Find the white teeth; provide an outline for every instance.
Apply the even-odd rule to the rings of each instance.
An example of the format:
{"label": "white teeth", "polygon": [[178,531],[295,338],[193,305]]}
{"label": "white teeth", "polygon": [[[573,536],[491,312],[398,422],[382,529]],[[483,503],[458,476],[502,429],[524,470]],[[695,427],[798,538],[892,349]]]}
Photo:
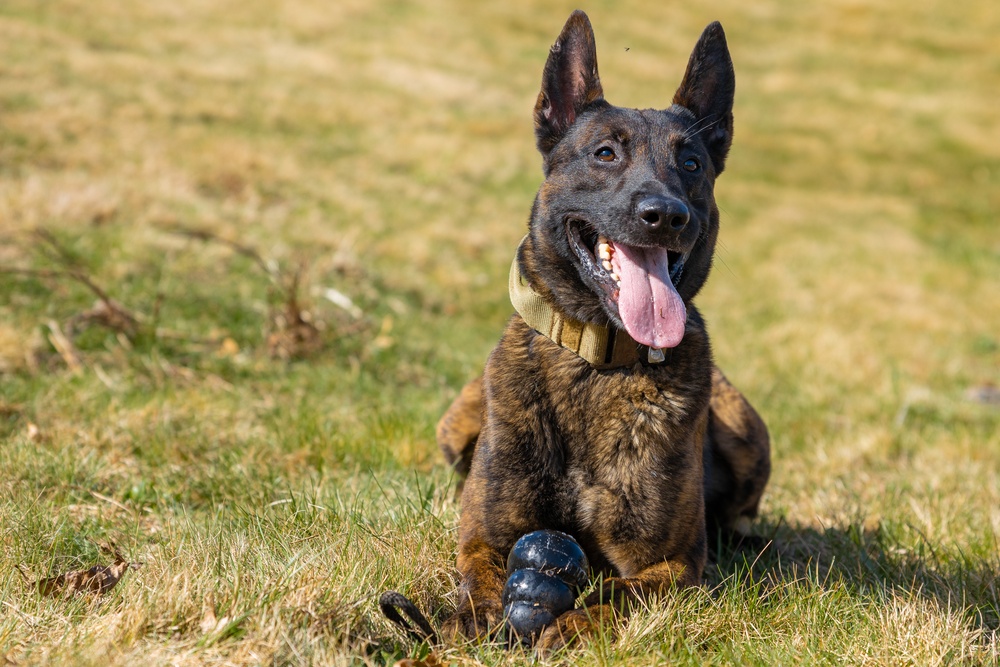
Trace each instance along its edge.
{"label": "white teeth", "polygon": [[597,254],[601,261],[601,264],[620,288],[620,277],[615,273],[611,262],[612,252],[612,248],[608,239],[599,235],[598,237]]}

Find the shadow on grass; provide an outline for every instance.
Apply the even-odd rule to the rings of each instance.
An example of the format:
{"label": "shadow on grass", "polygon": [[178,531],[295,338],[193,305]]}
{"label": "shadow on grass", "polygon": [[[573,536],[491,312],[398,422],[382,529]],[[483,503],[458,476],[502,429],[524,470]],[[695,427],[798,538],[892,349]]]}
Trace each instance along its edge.
{"label": "shadow on grass", "polygon": [[834,584],[845,585],[860,595],[884,594],[921,597],[935,602],[943,608],[961,609],[975,626],[995,637],[1000,630],[1000,556],[994,536],[993,544],[967,551],[953,547],[932,544],[910,525],[904,529],[918,533],[920,540],[914,545],[911,539],[902,540],[900,527],[878,525],[870,529],[857,522],[844,527],[817,528],[808,526],[783,525],[761,526],[758,532],[774,536],[768,539],[753,539],[741,545],[719,543],[711,556],[706,578],[710,587],[725,587],[733,582],[748,579],[764,583],[763,590],[786,584],[807,581],[822,587]]}

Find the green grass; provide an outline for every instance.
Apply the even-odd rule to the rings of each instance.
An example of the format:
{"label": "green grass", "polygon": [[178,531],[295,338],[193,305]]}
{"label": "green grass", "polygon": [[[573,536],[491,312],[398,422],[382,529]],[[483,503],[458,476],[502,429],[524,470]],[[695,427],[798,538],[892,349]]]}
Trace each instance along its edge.
{"label": "green grass", "polygon": [[[432,426],[462,383],[477,374],[509,314],[505,275],[541,176],[529,119],[547,49],[573,6],[453,2],[141,3],[7,1],[0,8],[0,267],[36,273],[0,273],[0,651],[12,664],[387,664],[418,651],[382,619],[374,602],[383,589],[400,589],[441,621],[453,608],[457,505],[452,477],[435,449]],[[994,226],[1000,205],[999,18],[992,2],[867,3],[723,2],[708,4],[596,3],[590,6],[607,96],[616,104],[666,106],[701,28],[712,19],[725,24],[737,70],[736,139],[717,192],[723,223],[714,275],[697,302],[711,325],[717,361],[764,415],[773,436],[774,471],[757,531],[775,541],[758,559],[725,552],[709,567],[704,588],[652,603],[618,631],[561,657],[574,664],[996,664],[1000,657],[1000,407],[975,400],[975,390],[1000,383],[1000,242]],[[25,586],[15,565],[40,578],[106,561],[96,545],[110,540],[141,565],[104,598],[46,599]],[[301,360],[272,358],[267,339],[279,330],[287,281],[301,267],[300,302],[320,331],[321,349]],[[97,299],[80,281],[38,273],[70,269],[87,275],[140,320],[132,339],[79,319]],[[440,657],[454,664],[528,664],[532,657],[487,645],[447,648]],[[193,240],[178,229],[198,229],[245,244],[278,269],[271,274],[223,242]],[[53,346],[51,328],[74,321],[78,370]],[[322,296],[329,287],[346,294],[362,313],[358,319]],[[51,231],[64,256],[33,233]]]}

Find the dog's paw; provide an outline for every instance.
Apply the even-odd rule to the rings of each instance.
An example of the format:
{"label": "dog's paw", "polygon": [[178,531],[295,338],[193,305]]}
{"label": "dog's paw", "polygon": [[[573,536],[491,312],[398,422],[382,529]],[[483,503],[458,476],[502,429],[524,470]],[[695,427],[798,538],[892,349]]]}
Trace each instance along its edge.
{"label": "dog's paw", "polygon": [[542,632],[534,646],[540,655],[544,655],[559,650],[580,640],[585,640],[596,633],[605,611],[603,607],[590,607],[592,608],[575,609],[564,613]]}
{"label": "dog's paw", "polygon": [[441,634],[444,640],[452,645],[471,639],[484,639],[489,637],[491,633],[499,627],[503,617],[503,610],[499,601],[481,601],[474,606],[467,604],[460,606],[454,615],[443,624]]}

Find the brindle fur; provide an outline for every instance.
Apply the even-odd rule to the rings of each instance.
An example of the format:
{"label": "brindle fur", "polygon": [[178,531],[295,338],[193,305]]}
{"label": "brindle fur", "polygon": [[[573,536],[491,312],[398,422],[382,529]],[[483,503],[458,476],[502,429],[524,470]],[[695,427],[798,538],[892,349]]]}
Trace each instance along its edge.
{"label": "brindle fur", "polygon": [[[734,80],[725,36],[719,23],[708,26],[696,46],[672,107],[662,111],[619,108],[606,103],[598,74],[593,32],[586,15],[578,11],[571,16],[549,55],[535,112],[536,136],[546,175],[533,207],[528,236],[517,258],[522,275],[553,307],[578,320],[621,328],[621,322],[570,248],[565,225],[580,219],[609,236],[632,244],[654,243],[691,252],[677,288],[689,312],[683,338],[663,362],[602,371],[535,331],[515,314],[488,360],[483,377],[469,383],[442,418],[436,434],[444,455],[466,478],[463,492],[457,564],[461,579],[457,612],[445,625],[444,636],[477,636],[496,628],[502,619],[501,597],[506,554],[521,535],[542,528],[560,529],[577,537],[595,571],[607,573],[602,586],[585,600],[585,609],[567,612],[542,634],[537,645],[544,650],[562,646],[636,597],[700,583],[707,555],[708,526],[726,531],[745,531],[756,511],[770,472],[768,433],[758,414],[713,364],[706,326],[691,300],[707,279],[718,229],[718,213],[713,194],[714,178],[722,171],[731,141]],[[636,201],[651,194],[680,199],[691,212],[683,230],[651,230],[638,219]],[[611,146],[620,158],[614,165],[597,164],[593,156],[602,146]],[[680,165],[693,156],[703,166],[697,174],[683,172]]]}

